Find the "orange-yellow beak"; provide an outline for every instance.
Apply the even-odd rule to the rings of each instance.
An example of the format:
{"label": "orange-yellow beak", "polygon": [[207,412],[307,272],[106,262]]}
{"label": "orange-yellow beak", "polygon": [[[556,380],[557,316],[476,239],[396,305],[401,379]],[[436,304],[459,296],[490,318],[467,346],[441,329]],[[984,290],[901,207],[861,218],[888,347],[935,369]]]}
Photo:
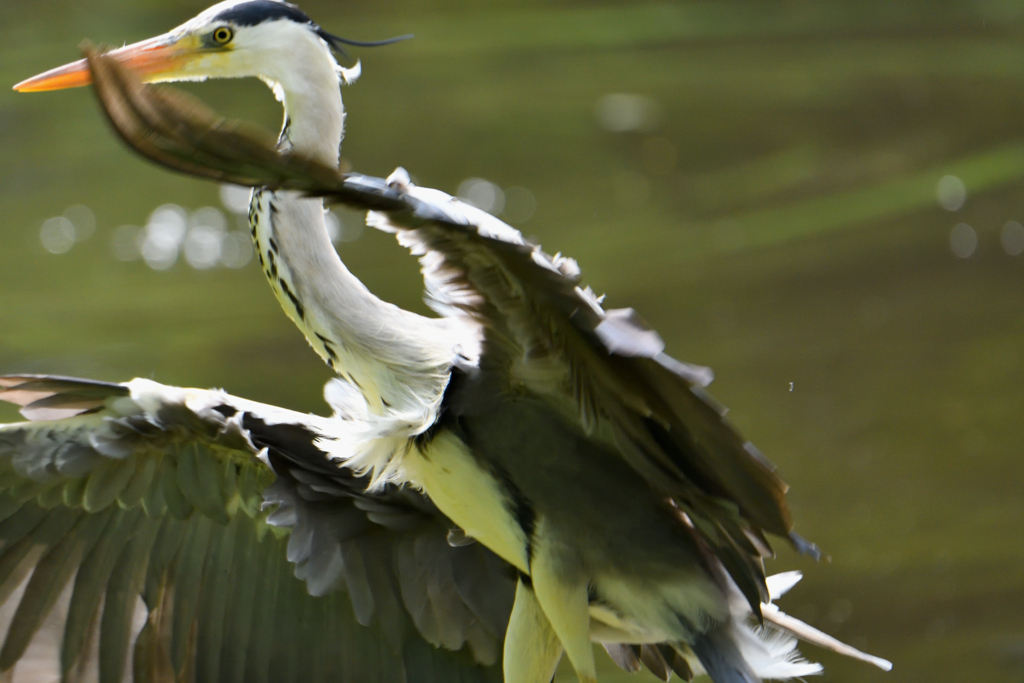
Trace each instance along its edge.
{"label": "orange-yellow beak", "polygon": [[[182,44],[190,41],[166,34],[114,50],[108,53],[142,76],[144,80],[154,80],[159,76],[179,70],[182,65],[196,51]],[[20,92],[39,92],[84,86],[91,84],[91,75],[84,59],[45,72],[16,84],[13,89]]]}

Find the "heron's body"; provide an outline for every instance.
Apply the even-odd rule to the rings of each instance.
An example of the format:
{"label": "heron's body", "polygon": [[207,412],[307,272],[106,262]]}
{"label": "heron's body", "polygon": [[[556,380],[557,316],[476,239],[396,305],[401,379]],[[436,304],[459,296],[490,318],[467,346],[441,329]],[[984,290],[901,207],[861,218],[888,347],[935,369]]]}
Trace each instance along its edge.
{"label": "heron's body", "polygon": [[[559,573],[559,580],[587,588],[595,636],[609,635],[611,641],[636,643],[687,640],[728,615],[728,606],[694,540],[673,509],[624,461],[613,446],[589,437],[538,396],[525,395],[486,400],[452,408],[440,422],[441,435],[410,457],[405,471],[467,532],[485,516],[471,513],[461,516],[455,510],[467,489],[447,473],[460,471],[446,463],[472,457],[471,471],[481,470],[490,474],[489,496],[501,496],[500,529],[517,543],[501,556],[527,575],[541,562]],[[477,538],[493,549],[502,547],[502,536],[488,538],[482,530]],[[453,490],[448,506],[442,491]]]}
{"label": "heron's body", "polygon": [[[393,491],[420,490],[471,541],[477,541],[510,565],[519,578],[503,647],[506,683],[548,683],[564,648],[581,681],[597,680],[591,641],[604,642],[619,664],[689,674],[706,670],[718,683],[752,683],[760,676],[791,677],[820,671],[797,656],[792,637],[759,636],[748,623],[759,616],[779,624],[761,564],[765,532],[793,538],[781,480],[727,424],[700,388],[702,373],[663,354],[662,340],[627,311],[605,311],[589,290],[579,289],[576,262],[547,256],[499,220],[436,191],[417,188],[400,172],[387,181],[333,178],[346,118],[338,85],[350,77],[333,59],[331,37],[291,5],[271,0],[228,0],[162,37],[112,53],[156,80],[257,76],[269,84],[286,109],[279,149],[328,181],[321,193],[340,192],[357,205],[378,208],[370,224],[394,233],[422,259],[430,300],[442,318],[421,317],[380,300],[346,269],[327,236],[323,201],[290,189],[256,188],[249,213],[255,249],[264,273],[285,311],[339,377],[326,390],[336,418],[266,422],[273,409],[201,392],[188,399],[144,385],[130,397],[150,422],[163,426],[165,411],[189,411],[218,433],[239,432],[252,449],[271,448],[266,464],[305,493],[311,509],[295,495],[264,498],[317,518],[321,496],[355,499],[370,520],[391,528]],[[466,616],[480,605],[454,566],[439,571],[439,585],[460,587],[453,606],[423,611],[421,598],[403,582],[400,593],[419,632],[436,644],[457,648],[467,643],[486,661],[493,634]],[[356,612],[368,620],[376,604],[362,565],[342,553],[326,565],[328,538],[288,517],[303,543],[310,592],[344,575]],[[56,70],[20,85],[27,90],[67,86],[85,66]],[[359,515],[337,541],[345,549],[365,520]],[[18,400],[51,387],[29,383],[13,389]],[[194,171],[208,150],[192,148],[184,167]],[[779,627],[823,643],[811,628]],[[306,172],[302,169],[277,176],[282,185]],[[145,135],[163,134],[150,124]]]}

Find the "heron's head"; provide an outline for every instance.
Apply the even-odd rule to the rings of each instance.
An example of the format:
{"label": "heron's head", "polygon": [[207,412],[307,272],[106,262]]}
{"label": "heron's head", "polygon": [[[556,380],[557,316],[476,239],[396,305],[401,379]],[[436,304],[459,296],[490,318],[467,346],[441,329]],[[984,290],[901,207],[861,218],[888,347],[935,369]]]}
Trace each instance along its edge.
{"label": "heron's head", "polygon": [[[187,22],[165,34],[114,50],[109,54],[133,68],[147,83],[220,78],[259,77],[271,83],[287,84],[311,69],[328,65],[344,78],[346,71],[338,68],[331,51],[341,44],[372,45],[343,39],[326,32],[296,6],[279,0],[227,0],[211,7]],[[24,92],[54,90],[87,85],[92,81],[86,63],[82,60],[46,72],[17,84],[13,89]]]}

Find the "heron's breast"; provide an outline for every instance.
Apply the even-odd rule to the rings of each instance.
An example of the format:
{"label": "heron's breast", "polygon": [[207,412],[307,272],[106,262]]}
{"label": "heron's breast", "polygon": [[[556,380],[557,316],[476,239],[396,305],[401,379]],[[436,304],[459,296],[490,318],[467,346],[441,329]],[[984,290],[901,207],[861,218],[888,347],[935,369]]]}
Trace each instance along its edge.
{"label": "heron's breast", "polygon": [[451,432],[443,430],[427,443],[404,456],[403,466],[407,479],[422,488],[439,509],[465,532],[524,573],[529,573],[529,529],[524,527],[523,520],[517,512],[517,503],[505,482],[491,470],[482,466],[463,441]]}

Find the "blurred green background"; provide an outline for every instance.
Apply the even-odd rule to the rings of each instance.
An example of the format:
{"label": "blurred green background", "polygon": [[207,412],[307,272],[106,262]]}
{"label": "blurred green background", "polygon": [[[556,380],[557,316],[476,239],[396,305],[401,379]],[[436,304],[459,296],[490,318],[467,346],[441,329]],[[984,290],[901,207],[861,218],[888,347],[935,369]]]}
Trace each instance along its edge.
{"label": "blurred green background", "polygon": [[[468,195],[504,214],[547,248],[578,257],[587,281],[612,307],[635,306],[662,332],[673,355],[715,368],[714,395],[732,408],[731,419],[775,462],[790,485],[797,530],[831,554],[831,563],[814,564],[783,547],[770,571],[801,568],[807,577],[781,604],[788,612],[895,663],[890,674],[805,646],[807,656],[825,662],[827,681],[1024,681],[1024,131],[1024,6],[1019,1],[553,2],[341,2],[307,0],[302,7],[332,33],[365,40],[412,32],[417,40],[377,50],[358,50],[364,77],[343,93],[350,113],[343,155],[358,171],[381,175],[401,163],[423,184]],[[169,174],[129,154],[110,134],[88,89],[28,96],[0,90],[0,371],[63,373],[118,381],[140,375],[173,384],[209,386],[298,409],[323,411],[320,389],[328,373],[275,303],[256,266],[224,268],[199,247],[239,227],[215,185]],[[12,83],[75,58],[82,38],[118,45],[163,32],[204,8],[202,1],[4,0],[0,4],[0,83]],[[340,211],[339,253],[374,292],[404,307],[424,311],[416,263],[385,235],[359,230],[360,216]],[[222,112],[277,127],[279,107],[262,83],[237,81],[186,86]],[[138,254],[151,213],[167,203],[183,207],[184,249]],[[239,266],[245,254],[224,247],[221,260]],[[654,680],[616,675],[602,654],[607,680]]]}

